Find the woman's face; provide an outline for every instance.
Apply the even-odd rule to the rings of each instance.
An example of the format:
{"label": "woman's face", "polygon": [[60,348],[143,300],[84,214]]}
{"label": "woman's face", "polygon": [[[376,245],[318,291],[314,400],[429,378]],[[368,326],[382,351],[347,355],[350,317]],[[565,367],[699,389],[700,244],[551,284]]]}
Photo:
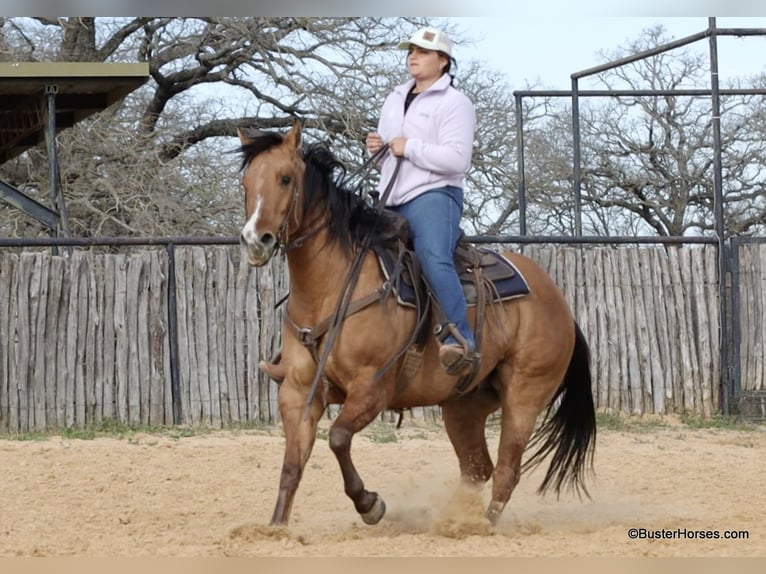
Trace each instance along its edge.
{"label": "woman's face", "polygon": [[436,51],[427,50],[414,45],[409,48],[407,59],[407,68],[409,73],[415,80],[422,81],[434,80],[439,78],[442,74],[444,69],[449,61],[443,55]]}

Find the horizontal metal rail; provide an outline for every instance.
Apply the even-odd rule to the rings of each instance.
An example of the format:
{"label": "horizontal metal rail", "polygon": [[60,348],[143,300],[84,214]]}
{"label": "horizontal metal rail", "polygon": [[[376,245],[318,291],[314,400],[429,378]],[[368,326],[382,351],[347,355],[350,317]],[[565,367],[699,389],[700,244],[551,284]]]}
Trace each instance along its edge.
{"label": "horizontal metal rail", "polygon": [[[239,237],[184,236],[186,237],[96,237],[74,238],[55,237],[47,238],[0,238],[0,247],[38,247],[61,246],[86,247],[107,246],[153,246],[184,245],[239,245]],[[714,237],[696,236],[547,236],[512,235],[468,235],[465,240],[472,243],[486,244],[497,243],[524,244],[695,244],[717,244],[718,240]]]}

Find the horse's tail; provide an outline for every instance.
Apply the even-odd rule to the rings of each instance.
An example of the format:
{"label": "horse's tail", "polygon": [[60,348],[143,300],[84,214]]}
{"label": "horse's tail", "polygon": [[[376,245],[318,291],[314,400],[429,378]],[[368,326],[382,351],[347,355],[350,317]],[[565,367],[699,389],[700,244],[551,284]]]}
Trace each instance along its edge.
{"label": "horse's tail", "polygon": [[537,448],[529,459],[524,463],[522,470],[527,471],[539,465],[546,456],[553,451],[553,457],[543,481],[538,490],[538,494],[545,494],[551,486],[559,496],[563,487],[568,486],[578,493],[582,492],[590,498],[584,480],[586,471],[592,470],[596,435],[595,410],[591,387],[590,351],[586,340],[579,326],[575,323],[576,340],[571,360],[561,385],[556,394],[549,404],[542,423],[535,432],[529,446]]}

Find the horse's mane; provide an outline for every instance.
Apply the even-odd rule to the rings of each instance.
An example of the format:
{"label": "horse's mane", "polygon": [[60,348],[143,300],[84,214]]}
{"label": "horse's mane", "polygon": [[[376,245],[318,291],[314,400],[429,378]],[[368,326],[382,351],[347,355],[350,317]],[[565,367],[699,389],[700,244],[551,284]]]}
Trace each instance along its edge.
{"label": "horse's mane", "polygon": [[258,131],[256,132],[246,132],[249,137],[248,143],[242,145],[239,149],[241,157],[240,171],[244,170],[252,160],[258,155],[266,151],[282,142],[284,138],[281,134],[274,132],[268,132]]}
{"label": "horse's mane", "polygon": [[[396,239],[398,233],[392,217],[380,217],[376,209],[370,205],[359,195],[347,189],[343,183],[347,170],[344,164],[323,144],[315,143],[303,147],[300,153],[305,164],[305,172],[303,185],[304,201],[304,213],[311,213],[315,209],[326,212],[328,216],[328,241],[337,241],[344,250],[352,252],[362,244],[368,234],[372,234],[370,247],[386,247]],[[256,156],[281,143],[284,139],[281,134],[273,132],[260,132],[239,149],[242,155],[241,169],[245,168]]]}

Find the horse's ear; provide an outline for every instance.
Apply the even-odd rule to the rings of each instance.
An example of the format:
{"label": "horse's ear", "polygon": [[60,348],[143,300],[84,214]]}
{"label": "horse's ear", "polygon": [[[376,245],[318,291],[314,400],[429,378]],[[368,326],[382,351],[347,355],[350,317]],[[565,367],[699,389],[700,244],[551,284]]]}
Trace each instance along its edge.
{"label": "horse's ear", "polygon": [[247,135],[246,134],[244,130],[240,128],[237,128],[237,134],[239,138],[242,145],[245,146],[252,142],[253,141],[251,137]]}
{"label": "horse's ear", "polygon": [[285,137],[285,141],[292,147],[295,149],[299,148],[301,144],[301,137],[302,129],[301,122],[296,118],[293,122],[292,128]]}

